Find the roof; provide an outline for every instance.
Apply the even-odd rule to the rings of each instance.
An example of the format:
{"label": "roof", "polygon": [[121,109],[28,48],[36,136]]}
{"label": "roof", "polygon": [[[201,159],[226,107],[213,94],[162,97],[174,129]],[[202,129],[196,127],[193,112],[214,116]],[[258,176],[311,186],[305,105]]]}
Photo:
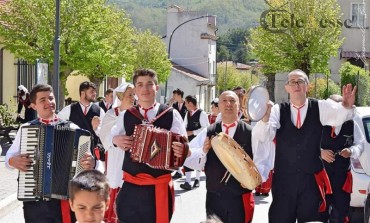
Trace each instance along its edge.
{"label": "roof", "polygon": [[199,82],[209,82],[209,79],[204,77],[199,74],[177,64],[173,62],[172,63],[172,68],[173,70],[178,72],[195,80]]}
{"label": "roof", "polygon": [[[342,57],[340,58],[357,58],[361,57],[361,56],[363,52],[359,51],[342,51],[340,56]],[[365,56],[366,58],[370,58],[370,52],[365,52]]]}
{"label": "roof", "polygon": [[252,66],[250,65],[245,64],[241,63],[236,63],[232,61],[225,61],[223,62],[218,62],[217,65],[219,65],[226,64],[227,62],[227,66],[232,66],[239,70],[248,70],[252,69]]}

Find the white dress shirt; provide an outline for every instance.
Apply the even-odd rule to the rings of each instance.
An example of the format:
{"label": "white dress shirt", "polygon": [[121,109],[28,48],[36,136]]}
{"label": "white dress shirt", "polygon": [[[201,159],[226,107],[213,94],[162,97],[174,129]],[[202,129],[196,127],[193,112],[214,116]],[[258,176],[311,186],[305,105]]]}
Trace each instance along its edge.
{"label": "white dress shirt", "polygon": [[[360,128],[356,122],[354,122],[353,139],[353,144],[352,146],[348,148],[351,152],[351,158],[358,159],[360,156],[364,150],[365,137],[364,136]],[[342,127],[342,125],[338,126],[335,126],[335,130],[334,131],[337,136],[339,134]],[[325,149],[331,149],[329,148],[322,148]]]}
{"label": "white dress shirt", "polygon": [[122,178],[123,174],[122,167],[125,153],[122,149],[112,146],[109,140],[111,139],[110,135],[112,127],[117,123],[120,112],[116,115],[115,109],[109,109],[106,113],[103,119],[101,129],[100,138],[105,148],[108,153],[106,163],[106,174],[109,184],[111,188],[117,188],[122,186],[123,182]]}
{"label": "white dress shirt", "polygon": [[[199,129],[193,130],[193,135],[195,136],[199,134],[204,129],[211,125],[210,124],[208,118],[208,116],[206,112],[202,110],[200,116],[199,120],[200,124],[201,127]],[[188,112],[192,112],[191,114],[193,115],[195,112],[199,110],[198,108],[197,110],[193,111],[187,111],[187,112],[184,119],[184,123],[187,128],[188,122],[187,114]]]}
{"label": "white dress shirt", "polygon": [[[207,137],[207,128],[204,128],[189,144],[189,148],[191,151],[191,156],[187,157],[185,161],[184,165],[192,169],[201,170],[202,170],[207,160],[206,153],[204,153],[203,148],[204,143]],[[230,132],[228,134],[232,139],[234,136],[238,125],[237,124],[234,126],[229,128],[228,132]],[[221,124],[222,128],[222,132],[226,132],[226,128]]]}
{"label": "white dress shirt", "polygon": [[[177,110],[173,108],[173,118],[172,125],[170,131],[176,133],[180,134],[184,136],[187,136],[187,134],[183,120],[181,116]],[[127,111],[124,111],[120,113],[120,114],[115,125],[112,128],[110,137],[109,141],[112,146],[113,146],[112,139],[114,136],[121,135],[126,135],[126,131],[123,123],[124,117]],[[160,104],[156,102],[156,105],[151,109],[147,111],[147,115],[148,119],[149,122],[155,118],[159,108]],[[144,117],[144,110],[139,107],[140,114],[141,113]]]}
{"label": "white dress shirt", "polygon": [[[62,119],[63,120],[69,120],[71,112],[71,105],[69,105],[65,107],[58,113],[58,117]],[[98,106],[100,110],[100,115],[99,117],[101,121],[99,125],[96,130],[94,130],[96,135],[99,136],[100,136],[101,127],[102,121],[104,117],[105,113],[103,109],[98,105]],[[87,108],[87,113],[88,113],[90,108],[93,103],[92,101]],[[80,103],[78,104],[82,107],[81,108],[83,112],[85,108],[85,106]],[[91,120],[90,121],[91,123]]]}
{"label": "white dress shirt", "polygon": [[[352,118],[354,114],[355,109],[348,109],[343,107],[341,103],[337,103],[330,100],[318,100],[318,103],[320,119],[321,124],[324,125],[335,126],[342,125],[343,122]],[[256,141],[263,142],[271,142],[275,137],[277,129],[281,128],[280,121],[280,108],[279,104],[276,104],[272,107],[269,122],[266,123],[261,120],[255,126],[252,130],[252,136]],[[263,153],[258,156],[265,157],[270,157],[265,159],[265,166],[271,166],[271,163],[273,163],[273,159],[268,152],[272,150],[260,149],[256,149],[256,153]],[[303,127],[306,116],[308,108],[308,98],[303,106],[300,110],[301,123]],[[298,110],[291,105],[291,120],[294,125],[297,120]],[[268,176],[263,176],[266,180]]]}

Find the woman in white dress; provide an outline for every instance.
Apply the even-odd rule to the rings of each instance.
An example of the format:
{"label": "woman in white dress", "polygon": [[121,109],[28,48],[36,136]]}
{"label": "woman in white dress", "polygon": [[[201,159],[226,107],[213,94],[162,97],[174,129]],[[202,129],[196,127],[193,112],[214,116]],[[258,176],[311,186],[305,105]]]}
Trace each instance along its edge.
{"label": "woman in white dress", "polygon": [[115,89],[114,88],[113,95],[113,102],[112,109],[107,111],[102,122],[100,137],[104,146],[106,150],[106,174],[110,187],[110,204],[105,214],[105,219],[104,219],[106,223],[117,223],[118,221],[115,211],[115,200],[120,188],[123,183],[122,177],[123,177],[122,167],[124,158],[124,151],[116,147],[111,144],[111,140],[110,133],[112,128],[116,123],[118,117],[122,111],[126,110],[131,107],[134,103],[134,96],[133,85],[129,83],[123,83]]}

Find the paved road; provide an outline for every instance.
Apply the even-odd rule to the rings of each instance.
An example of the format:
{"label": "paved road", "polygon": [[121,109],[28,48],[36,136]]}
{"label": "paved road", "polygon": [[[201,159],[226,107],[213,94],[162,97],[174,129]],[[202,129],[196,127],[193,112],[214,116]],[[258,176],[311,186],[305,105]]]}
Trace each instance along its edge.
{"label": "paved road", "polygon": [[[190,191],[186,191],[182,190],[179,186],[184,180],[184,178],[174,181],[176,195],[175,212],[171,221],[171,223],[200,223],[206,219],[205,208],[205,177],[202,175],[200,187]],[[267,223],[267,213],[269,205],[271,201],[271,197],[256,197],[256,206],[254,216],[253,223]],[[24,223],[22,207],[21,202],[16,201],[16,204],[12,211],[11,211],[6,215],[0,218],[0,223]]]}

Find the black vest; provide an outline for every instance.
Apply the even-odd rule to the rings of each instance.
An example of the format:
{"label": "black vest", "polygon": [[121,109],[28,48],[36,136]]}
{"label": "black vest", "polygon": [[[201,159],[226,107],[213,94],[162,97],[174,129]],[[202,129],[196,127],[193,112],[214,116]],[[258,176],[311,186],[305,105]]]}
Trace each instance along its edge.
{"label": "black vest", "polygon": [[[251,191],[241,187],[240,183],[231,175],[229,179],[225,185],[225,181],[220,182],[223,178],[227,170],[223,165],[215,153],[211,148],[207,154],[207,161],[205,165],[205,173],[207,178],[206,183],[207,192],[208,191],[216,193],[221,193],[225,191],[233,193],[231,194],[240,195]],[[251,140],[251,126],[242,121],[238,121],[237,128],[233,139],[246,151],[249,156],[253,159]],[[216,122],[207,128],[207,136],[210,138],[218,133],[222,132],[221,122]]]}
{"label": "black vest", "polygon": [[112,105],[109,105],[111,106],[107,109],[105,105],[104,101],[101,101],[97,104],[99,104],[99,108],[100,107],[105,111],[103,112],[108,112],[106,111],[112,108]]}
{"label": "black vest", "polygon": [[280,104],[280,122],[281,126],[276,133],[276,145],[275,168],[275,174],[298,173],[302,172],[312,174],[318,172],[324,167],[320,157],[321,139],[322,131],[323,127],[320,121],[318,101],[314,99],[308,99],[308,108],[306,117],[303,124],[298,130],[291,120],[291,116],[290,103],[284,103]]}
{"label": "black vest", "polygon": [[[323,131],[322,137],[321,148],[325,149],[329,149],[333,151],[334,153],[337,152],[341,151],[342,149],[351,147],[353,145],[354,125],[353,120],[349,120],[349,121],[344,122],[338,135],[334,138],[331,137],[332,126],[324,126]],[[332,163],[328,163],[325,161],[323,161],[326,169],[331,170],[331,169],[336,170],[346,170],[349,168],[350,164],[350,160],[349,158],[345,158],[339,155],[335,155],[335,161]]]}
{"label": "black vest", "polygon": [[[201,128],[202,127],[200,123],[200,116],[203,110],[199,109],[191,116],[190,115],[191,111],[188,111],[187,116],[187,123],[186,130],[189,131],[193,131]],[[196,137],[194,135],[188,136],[188,140],[191,141],[191,140]]]}
{"label": "black vest", "polygon": [[93,117],[96,116],[100,117],[100,107],[93,103],[85,117],[83,113],[80,103],[78,102],[71,104],[71,111],[70,115],[69,120],[78,126],[82,129],[88,130],[93,136],[94,138],[94,143],[93,148],[97,145],[99,141],[99,137],[96,135],[91,123]]}
{"label": "black vest", "polygon": [[185,101],[183,104],[181,108],[181,110],[179,110],[178,102],[176,102],[173,104],[173,108],[177,110],[177,112],[178,110],[181,116],[183,120],[184,119],[187,111],[187,109],[185,105]]}
{"label": "black vest", "polygon": [[[171,171],[157,169],[154,169],[145,164],[132,161],[130,157],[132,152],[126,151],[125,154],[122,170],[134,176],[140,173],[145,173],[149,174],[154,177],[157,177],[166,174],[173,172]],[[128,111],[126,111],[123,119],[125,131],[127,136],[131,136],[133,133],[135,125],[142,124],[142,121]],[[173,110],[171,109],[153,123],[154,126],[169,130],[171,129],[173,120]],[[161,104],[156,115],[157,116],[163,111],[169,107],[167,105]],[[136,109],[139,109],[138,106],[135,106]]]}

